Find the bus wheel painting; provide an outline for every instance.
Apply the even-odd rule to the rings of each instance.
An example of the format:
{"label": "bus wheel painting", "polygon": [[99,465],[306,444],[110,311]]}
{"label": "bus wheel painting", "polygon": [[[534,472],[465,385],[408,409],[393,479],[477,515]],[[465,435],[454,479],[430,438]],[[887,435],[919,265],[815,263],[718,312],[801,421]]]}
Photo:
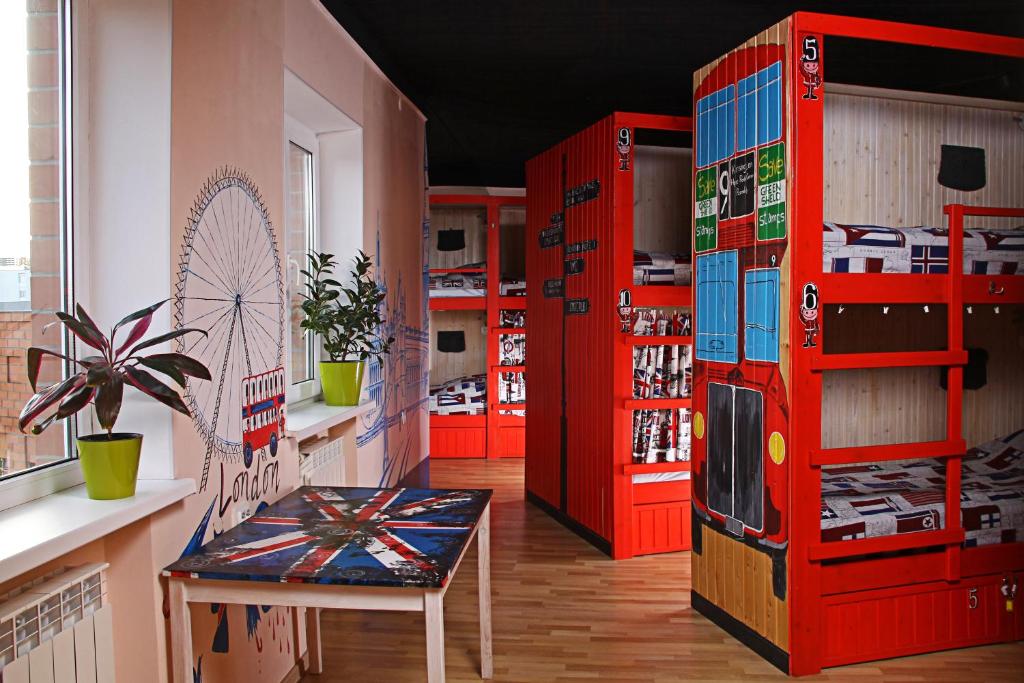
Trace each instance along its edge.
{"label": "bus wheel painting", "polygon": [[278,449],[278,439],[276,434],[271,434],[269,442],[269,449],[272,456],[276,456]]}
{"label": "bus wheel painting", "polygon": [[247,468],[251,466],[253,459],[253,449],[251,443],[245,442],[243,449],[243,458],[245,467]]}

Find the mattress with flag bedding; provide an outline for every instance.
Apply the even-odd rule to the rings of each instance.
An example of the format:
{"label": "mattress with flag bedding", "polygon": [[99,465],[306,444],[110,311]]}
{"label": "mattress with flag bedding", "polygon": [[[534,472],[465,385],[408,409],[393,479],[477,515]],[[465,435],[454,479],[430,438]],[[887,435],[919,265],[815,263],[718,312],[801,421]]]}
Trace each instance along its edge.
{"label": "mattress with flag bedding", "polygon": [[499,296],[526,296],[526,284],[525,280],[513,278],[502,278],[499,287]]}
{"label": "mattress with flag bedding", "polygon": [[433,298],[444,297],[485,297],[487,284],[486,274],[482,273],[467,274],[463,273],[449,273],[438,275],[430,275],[429,280],[429,297]]}
{"label": "mattress with flag bedding", "polygon": [[[900,228],[866,225],[848,225],[825,222],[824,226],[823,245],[823,272],[848,273],[891,273],[940,274],[948,272],[948,229],[921,226]],[[1024,229],[964,229],[963,274],[1015,275],[1024,273]]]}
{"label": "mattress with flag bedding", "polygon": [[656,252],[650,252],[635,250],[634,254],[633,277],[634,285],[687,285],[691,284],[692,269],[690,256]]}
{"label": "mattress with flag bedding", "polygon": [[481,374],[453,379],[441,384],[430,388],[429,405],[429,413],[439,415],[483,415],[486,410],[486,376]]}
{"label": "mattress with flag bedding", "polygon": [[[945,465],[943,460],[925,460],[862,464],[822,468],[821,539],[826,542],[944,529],[945,505]],[[1003,438],[991,441],[968,451],[962,460],[961,519],[965,534],[965,547],[1024,541],[1024,429]]]}

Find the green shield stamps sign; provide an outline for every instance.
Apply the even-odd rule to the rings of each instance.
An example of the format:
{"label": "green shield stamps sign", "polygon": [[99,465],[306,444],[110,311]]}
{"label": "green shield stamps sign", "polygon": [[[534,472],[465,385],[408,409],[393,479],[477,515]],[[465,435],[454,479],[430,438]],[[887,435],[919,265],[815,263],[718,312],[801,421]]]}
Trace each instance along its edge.
{"label": "green shield stamps sign", "polygon": [[757,206],[757,240],[772,240],[786,238],[786,209],[785,164],[785,143],[781,142],[758,150],[757,166],[758,183]]}
{"label": "green shield stamps sign", "polygon": [[717,183],[718,178],[716,167],[712,166],[703,170],[698,171],[696,176],[695,207],[695,250],[699,252],[711,250],[717,247],[718,228],[717,224],[718,208]]}

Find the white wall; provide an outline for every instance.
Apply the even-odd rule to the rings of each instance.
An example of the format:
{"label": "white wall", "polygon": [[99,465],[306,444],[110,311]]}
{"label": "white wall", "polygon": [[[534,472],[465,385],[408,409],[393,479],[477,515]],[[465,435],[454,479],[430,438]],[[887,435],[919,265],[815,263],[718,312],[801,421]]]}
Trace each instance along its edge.
{"label": "white wall", "polygon": [[[76,191],[75,204],[76,296],[100,325],[112,324],[128,313],[171,296],[170,210],[171,0],[92,0],[74,4],[76,23],[75,68],[79,77],[75,100],[75,155]],[[171,410],[136,391],[127,389],[117,430],[145,432],[146,437],[140,469],[140,478],[172,478],[174,469],[171,457]],[[172,322],[170,301],[155,316],[150,330],[158,334],[170,329]],[[93,429],[84,419],[79,428],[87,433]]]}

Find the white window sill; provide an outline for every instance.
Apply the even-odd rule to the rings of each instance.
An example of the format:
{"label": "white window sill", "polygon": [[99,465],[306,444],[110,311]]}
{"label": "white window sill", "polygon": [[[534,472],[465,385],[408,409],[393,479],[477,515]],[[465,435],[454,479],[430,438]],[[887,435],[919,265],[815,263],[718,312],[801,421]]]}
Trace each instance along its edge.
{"label": "white window sill", "polygon": [[329,406],[321,401],[301,404],[293,408],[288,409],[286,421],[286,434],[300,441],[326,431],[330,428],[356,418],[372,410],[377,404],[373,401],[367,400],[355,406]]}
{"label": "white window sill", "polygon": [[175,479],[171,480],[139,480],[135,497],[108,501],[89,500],[84,485],[75,486],[0,512],[0,584],[7,581],[184,499],[196,491],[194,479]]}

